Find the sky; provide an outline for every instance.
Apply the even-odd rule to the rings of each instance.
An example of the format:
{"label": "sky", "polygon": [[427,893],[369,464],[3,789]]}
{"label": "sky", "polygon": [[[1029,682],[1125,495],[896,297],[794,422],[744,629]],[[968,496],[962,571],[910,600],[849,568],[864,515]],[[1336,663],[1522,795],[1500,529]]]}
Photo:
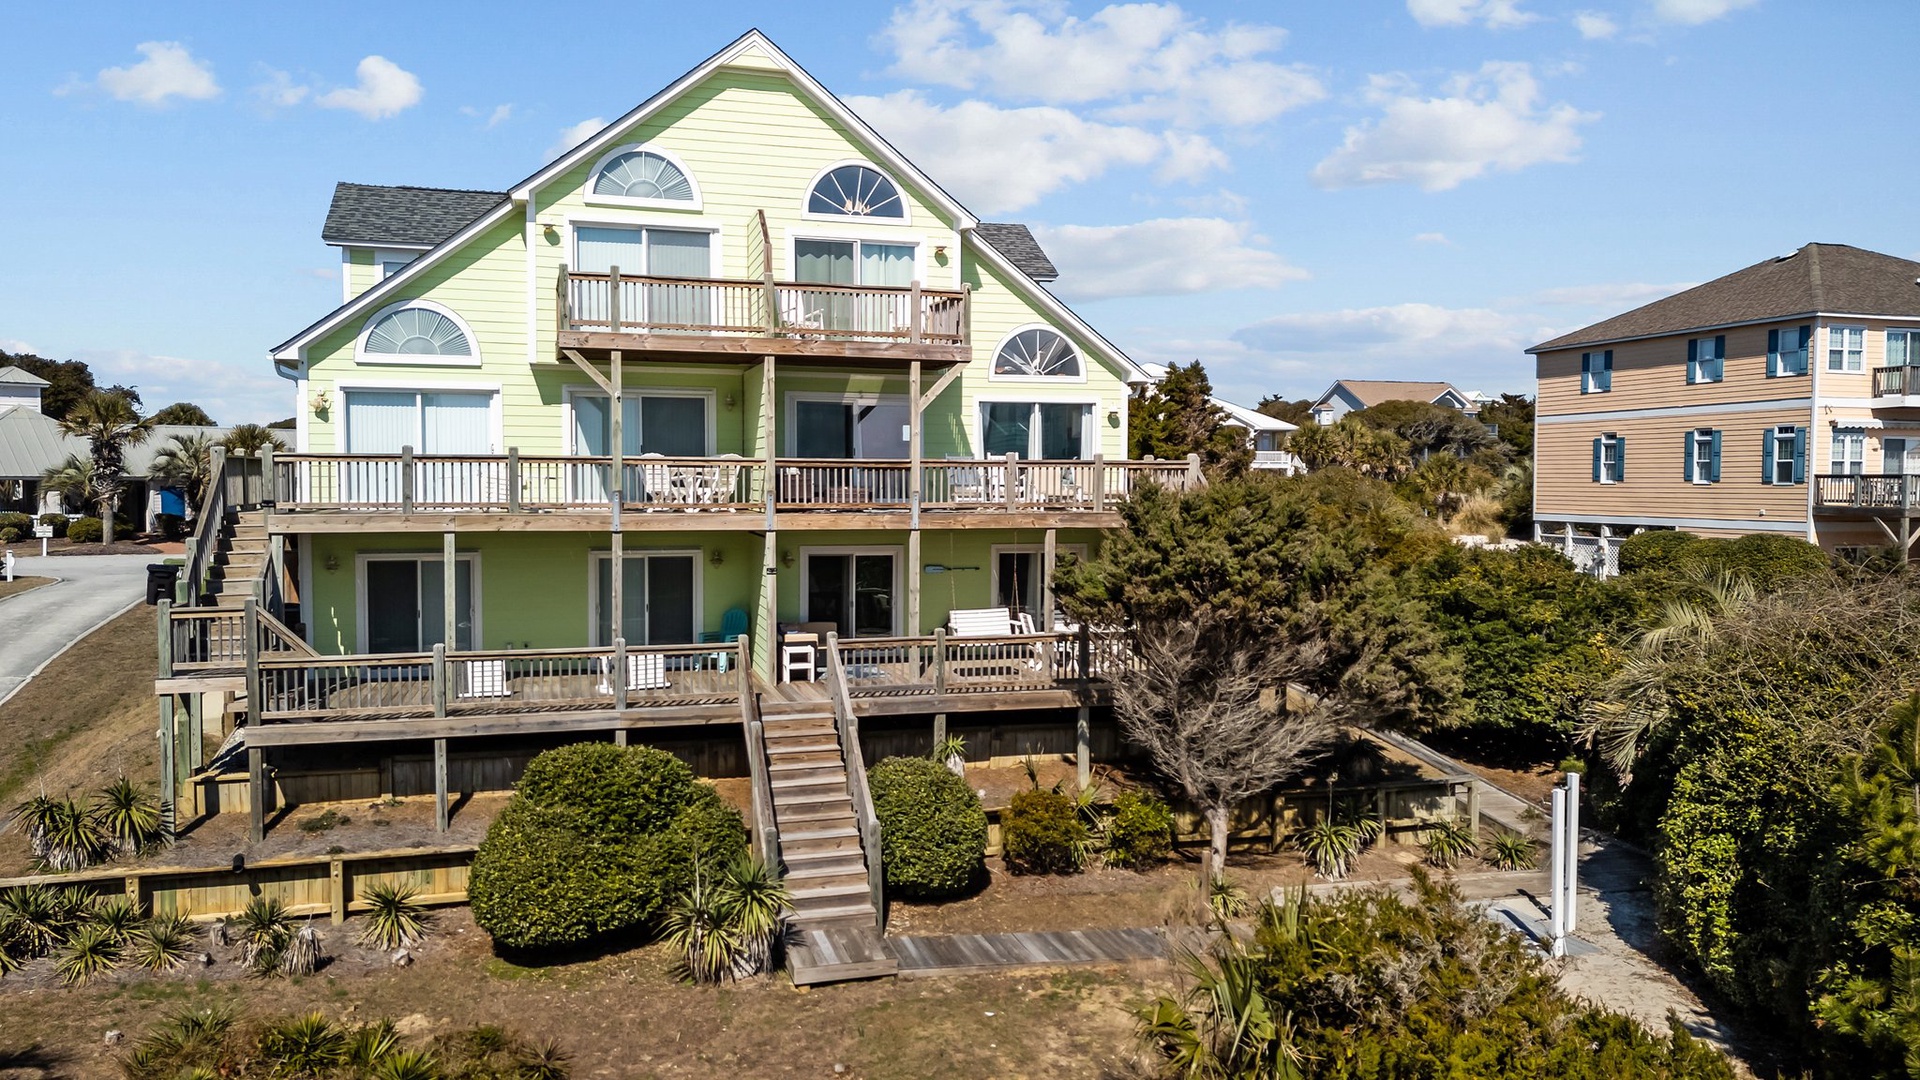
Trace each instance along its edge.
{"label": "sky", "polygon": [[841,0],[825,20],[818,5],[737,0],[711,8],[641,2],[610,11],[492,3],[341,3],[26,4],[8,12],[9,61],[0,67],[0,349],[87,360],[101,382],[137,384],[150,407],[191,399],[224,423],[281,419],[294,410],[292,386],[272,374],[266,350],[339,303],[339,256],[318,237],[335,181],[501,189],[757,26],[985,220],[1028,222],[1062,271],[1053,289],[1139,362],[1203,361],[1220,395],[1252,405],[1268,394],[1314,398],[1337,377],[1443,379],[1470,390],[1531,393],[1531,344],[1817,240],[1919,258],[1920,86],[1905,62],[1920,16],[1913,0],[1375,0],[1111,4],[1057,0]]}

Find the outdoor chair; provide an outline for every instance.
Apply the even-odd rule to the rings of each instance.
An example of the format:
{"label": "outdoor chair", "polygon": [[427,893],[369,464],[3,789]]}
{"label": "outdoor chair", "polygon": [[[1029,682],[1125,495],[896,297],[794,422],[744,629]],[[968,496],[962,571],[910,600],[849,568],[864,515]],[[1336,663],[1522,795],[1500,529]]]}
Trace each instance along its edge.
{"label": "outdoor chair", "polygon": [[[716,631],[702,632],[698,639],[701,644],[726,644],[735,642],[739,637],[747,635],[750,630],[750,618],[748,612],[739,608],[727,609],[723,615],[720,629]],[[731,669],[731,654],[717,652],[714,656],[717,669],[724,672]]]}
{"label": "outdoor chair", "polygon": [[[666,689],[672,684],[666,674],[665,656],[655,653],[643,653],[629,652],[626,658],[626,686],[628,690]],[[610,694],[614,692],[613,682],[614,658],[610,655],[600,657],[601,680],[598,688],[600,693]]]}

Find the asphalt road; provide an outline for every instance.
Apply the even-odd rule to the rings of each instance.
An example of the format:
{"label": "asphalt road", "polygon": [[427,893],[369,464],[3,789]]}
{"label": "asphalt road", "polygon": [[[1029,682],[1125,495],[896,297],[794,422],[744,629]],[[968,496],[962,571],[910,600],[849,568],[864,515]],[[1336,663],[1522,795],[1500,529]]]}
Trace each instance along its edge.
{"label": "asphalt road", "polygon": [[146,564],[161,561],[157,555],[102,555],[98,556],[28,557],[17,558],[16,575],[55,577],[57,582],[0,601],[0,702],[4,702],[30,676],[53,657],[131,603],[144,599]]}

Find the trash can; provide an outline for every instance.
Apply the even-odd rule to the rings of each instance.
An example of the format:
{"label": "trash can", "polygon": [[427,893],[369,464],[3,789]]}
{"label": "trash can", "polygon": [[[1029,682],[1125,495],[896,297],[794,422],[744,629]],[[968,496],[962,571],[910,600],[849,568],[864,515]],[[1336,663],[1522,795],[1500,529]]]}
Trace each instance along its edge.
{"label": "trash can", "polygon": [[146,603],[150,606],[156,605],[162,599],[172,599],[175,594],[176,583],[183,567],[178,564],[147,564],[147,584]]}

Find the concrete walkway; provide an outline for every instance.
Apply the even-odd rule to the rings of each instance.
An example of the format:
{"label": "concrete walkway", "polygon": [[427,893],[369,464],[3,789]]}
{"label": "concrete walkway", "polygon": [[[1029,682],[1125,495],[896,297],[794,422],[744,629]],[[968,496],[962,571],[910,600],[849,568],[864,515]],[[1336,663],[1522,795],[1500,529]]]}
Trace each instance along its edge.
{"label": "concrete walkway", "polygon": [[56,582],[0,601],[0,704],[8,698],[42,666],[98,626],[145,597],[146,564],[161,561],[159,556],[133,555],[18,557],[16,575],[51,577]]}

